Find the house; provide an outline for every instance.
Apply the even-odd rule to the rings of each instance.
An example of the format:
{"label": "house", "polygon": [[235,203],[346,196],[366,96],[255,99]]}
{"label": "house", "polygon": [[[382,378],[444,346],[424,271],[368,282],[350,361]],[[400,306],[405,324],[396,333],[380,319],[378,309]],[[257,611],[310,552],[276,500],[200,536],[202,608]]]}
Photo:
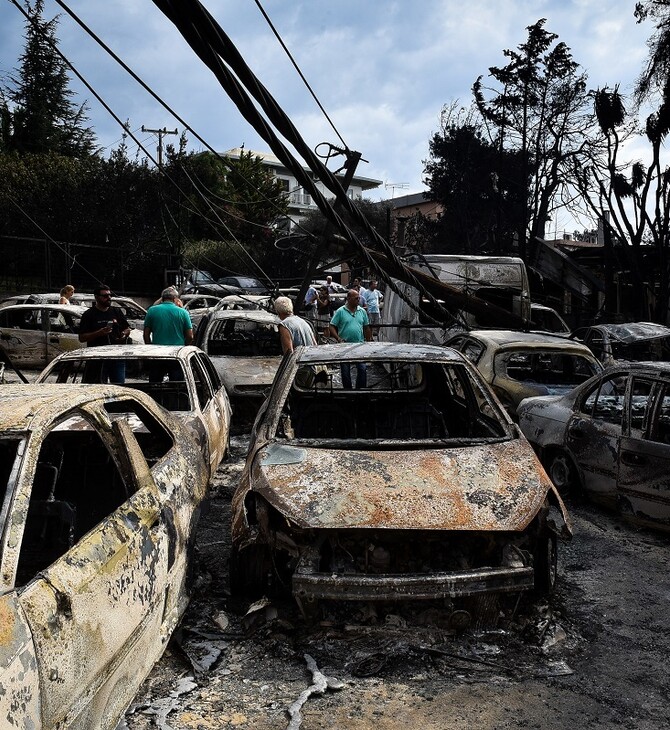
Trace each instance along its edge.
{"label": "house", "polygon": [[[300,223],[307,214],[317,209],[317,206],[310,195],[301,186],[288,168],[272,153],[251,151],[252,155],[261,159],[264,164],[282,184],[289,197],[289,217],[288,226],[290,230]],[[348,196],[353,199],[361,199],[364,191],[375,189],[381,185],[382,181],[355,175],[347,191]],[[243,152],[250,152],[242,148],[234,148],[221,154],[231,159],[239,159]],[[317,180],[316,185],[326,198],[333,198],[332,192]],[[343,173],[336,176],[342,181],[344,177]],[[311,174],[310,168],[304,167],[305,171]]]}

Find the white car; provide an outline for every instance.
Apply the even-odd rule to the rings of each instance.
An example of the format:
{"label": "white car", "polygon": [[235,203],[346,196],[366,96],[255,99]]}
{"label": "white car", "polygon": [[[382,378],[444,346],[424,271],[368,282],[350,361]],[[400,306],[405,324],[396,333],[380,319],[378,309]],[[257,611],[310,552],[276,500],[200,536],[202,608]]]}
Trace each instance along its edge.
{"label": "white car", "polygon": [[195,344],[209,355],[224,384],[235,409],[236,419],[254,415],[268,392],[282,357],[278,328],[280,320],[275,314],[261,310],[220,310],[212,313],[206,322],[202,323],[196,334]]}
{"label": "white car", "polygon": [[[71,305],[45,304],[27,304],[10,306],[0,309],[0,348],[16,367],[42,368],[62,353],[82,347],[78,334],[81,317],[87,308]],[[131,342],[139,344],[143,342],[141,334],[135,330],[131,330],[130,336]]]}
{"label": "white car", "polygon": [[37,378],[36,383],[100,383],[105,381],[105,369],[111,364],[114,368],[122,361],[125,372],[124,386],[144,392],[185,423],[197,441],[208,462],[211,476],[224,457],[227,449],[231,414],[229,399],[219,377],[208,356],[196,347],[149,345],[129,346],[110,345],[90,348],[82,348],[59,356]]}
{"label": "white car", "polygon": [[144,394],[118,386],[88,385],[4,385],[0,391],[0,727],[40,730],[113,730],[155,662],[161,656],[188,603],[191,572],[189,566],[201,504],[207,493],[208,471],[200,449],[187,428]]}

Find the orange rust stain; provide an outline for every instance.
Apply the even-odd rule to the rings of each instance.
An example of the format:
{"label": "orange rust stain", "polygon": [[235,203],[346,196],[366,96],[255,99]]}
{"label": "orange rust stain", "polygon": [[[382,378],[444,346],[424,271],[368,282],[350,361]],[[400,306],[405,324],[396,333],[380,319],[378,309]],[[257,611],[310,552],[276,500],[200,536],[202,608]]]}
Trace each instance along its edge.
{"label": "orange rust stain", "polygon": [[14,628],[15,614],[6,603],[0,603],[0,645],[8,645],[14,633]]}

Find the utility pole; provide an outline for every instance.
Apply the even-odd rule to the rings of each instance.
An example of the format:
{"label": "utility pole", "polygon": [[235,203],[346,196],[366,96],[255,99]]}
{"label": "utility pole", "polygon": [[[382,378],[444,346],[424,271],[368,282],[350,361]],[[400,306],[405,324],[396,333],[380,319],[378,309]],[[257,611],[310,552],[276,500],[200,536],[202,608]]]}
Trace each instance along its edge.
{"label": "utility pole", "polygon": [[176,128],[173,130],[167,130],[166,126],[161,129],[150,129],[142,125],[141,130],[144,133],[152,133],[158,135],[158,145],[157,149],[158,153],[158,168],[161,169],[162,167],[162,154],[163,146],[162,141],[164,135],[178,135],[178,129]]}

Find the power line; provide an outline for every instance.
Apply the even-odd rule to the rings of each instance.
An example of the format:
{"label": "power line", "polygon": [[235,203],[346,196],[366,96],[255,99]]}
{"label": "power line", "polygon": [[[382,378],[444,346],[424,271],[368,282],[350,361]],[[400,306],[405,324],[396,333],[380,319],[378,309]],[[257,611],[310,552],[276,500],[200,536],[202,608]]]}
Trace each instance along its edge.
{"label": "power line", "polygon": [[299,67],[297,63],[270,19],[259,0],[254,1],[280,44],[286,53],[292,64],[316,103],[333,130],[344,146],[348,150],[348,146],[327,113]]}

